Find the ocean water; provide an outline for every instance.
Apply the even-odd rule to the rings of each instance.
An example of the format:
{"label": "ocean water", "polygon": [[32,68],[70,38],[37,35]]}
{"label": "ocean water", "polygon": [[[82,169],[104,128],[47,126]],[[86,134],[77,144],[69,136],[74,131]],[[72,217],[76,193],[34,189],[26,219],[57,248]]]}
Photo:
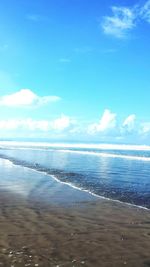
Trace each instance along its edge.
{"label": "ocean water", "polygon": [[[23,171],[25,167],[36,171],[34,178],[34,184],[39,178],[39,174],[42,173],[61,183],[67,184],[71,187],[74,187],[94,195],[112,200],[117,200],[131,204],[141,206],[150,209],[150,147],[134,146],[95,145],[77,144],[65,144],[31,143],[7,142],[0,142],[0,158],[8,160],[14,164],[19,166],[19,171]],[[47,188],[53,185],[49,183],[44,183],[44,178],[40,176],[40,183],[42,186],[42,181],[46,188]],[[27,184],[33,183],[31,177]],[[22,182],[20,177],[20,186]],[[0,187],[3,187],[1,182]]]}

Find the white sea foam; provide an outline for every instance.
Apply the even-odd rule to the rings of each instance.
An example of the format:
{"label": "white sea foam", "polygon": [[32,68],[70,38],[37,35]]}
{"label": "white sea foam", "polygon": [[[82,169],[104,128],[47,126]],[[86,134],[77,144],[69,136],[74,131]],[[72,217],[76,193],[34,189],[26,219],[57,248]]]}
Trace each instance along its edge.
{"label": "white sea foam", "polygon": [[80,151],[72,150],[68,150],[64,149],[66,150],[58,150],[59,152],[68,153],[79,154],[84,155],[88,155],[102,157],[115,158],[119,158],[126,159],[135,160],[150,161],[150,157],[138,156],[124,155],[109,153],[98,152],[86,151]]}
{"label": "white sea foam", "polygon": [[[122,151],[120,150],[129,151],[150,151],[150,146],[140,145],[128,145],[108,144],[85,144],[77,143],[79,144],[63,143],[54,143],[34,142],[27,142],[7,141],[1,141],[0,144],[1,148],[18,149],[42,150],[47,150],[48,148],[53,149],[57,148],[58,153],[59,152],[68,153],[72,153],[95,156],[101,157],[114,158],[120,158],[130,160],[150,161],[150,157],[141,156],[127,155],[111,153],[108,153],[108,149],[109,150],[117,150]],[[93,149],[97,151],[91,151],[80,150],[82,149]],[[97,150],[106,150],[107,152],[106,153],[102,152],[100,152]],[[72,150],[74,149],[81,149],[79,150]]]}
{"label": "white sea foam", "polygon": [[98,198],[109,201],[116,202],[122,204],[128,205],[129,206],[138,208],[146,210],[150,210],[147,208],[142,206],[129,203],[120,201],[121,200],[112,199],[107,197],[101,196],[86,189],[81,188],[76,186],[71,183],[61,181],[54,175],[48,175],[50,176],[56,181],[59,183],[66,185],[73,188],[73,189],[81,191],[89,194],[97,198]]}
{"label": "white sea foam", "polygon": [[58,143],[40,142],[27,142],[9,141],[0,141],[0,144],[1,148],[6,147],[41,147],[64,148],[70,148],[89,149],[93,149],[112,150],[127,150],[146,151],[150,151],[150,146],[144,145],[136,145],[118,144],[106,144],[80,143]]}

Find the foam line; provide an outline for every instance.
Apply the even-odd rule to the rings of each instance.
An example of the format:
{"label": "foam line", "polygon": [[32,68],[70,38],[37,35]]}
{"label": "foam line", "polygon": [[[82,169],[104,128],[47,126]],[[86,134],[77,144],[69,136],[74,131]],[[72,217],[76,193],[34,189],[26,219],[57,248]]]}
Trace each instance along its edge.
{"label": "foam line", "polygon": [[[83,155],[88,155],[102,157],[116,158],[120,158],[130,160],[135,160],[148,161],[148,162],[150,161],[150,157],[140,156],[124,155],[111,153],[105,152],[107,153],[102,152],[86,151],[67,149],[59,149],[55,150],[54,147],[50,150],[53,151],[54,151],[66,153],[71,153]],[[13,146],[15,147],[11,147],[8,149],[26,150],[31,149],[29,150],[38,151],[42,151],[46,150],[47,152],[47,148],[43,147],[44,148],[38,147],[29,147],[31,148],[25,147],[17,147]]]}
{"label": "foam line", "polygon": [[72,153],[84,155],[90,155],[102,157],[117,158],[119,158],[131,160],[135,160],[150,161],[150,157],[138,156],[123,155],[110,153],[96,152],[88,151],[84,151],[68,150],[57,150],[64,153]]}
{"label": "foam line", "polygon": [[50,175],[54,180],[62,184],[64,184],[69,186],[77,190],[88,193],[97,198],[103,199],[109,201],[117,202],[121,204],[123,204],[134,207],[146,210],[150,210],[149,208],[142,206],[129,203],[120,201],[121,200],[112,199],[107,197],[101,196],[86,189],[83,189],[76,186],[70,183],[61,181],[54,175]]}
{"label": "foam line", "polygon": [[46,147],[63,148],[67,148],[92,149],[96,149],[113,150],[127,150],[146,151],[150,151],[150,146],[144,145],[136,145],[118,144],[103,144],[83,143],[58,143],[40,142],[27,142],[9,141],[0,141],[0,144],[1,148],[6,147],[10,148],[10,147],[14,146],[15,147],[23,146],[21,147]]}

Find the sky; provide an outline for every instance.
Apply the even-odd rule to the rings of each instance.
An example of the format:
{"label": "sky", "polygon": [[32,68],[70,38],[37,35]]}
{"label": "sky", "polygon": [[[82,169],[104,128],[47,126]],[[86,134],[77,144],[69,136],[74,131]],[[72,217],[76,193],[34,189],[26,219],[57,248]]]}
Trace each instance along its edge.
{"label": "sky", "polygon": [[90,1],[84,0],[10,0],[1,0],[0,7],[0,139],[25,138],[64,141],[117,143],[134,144],[150,144],[150,51],[150,0],[129,0],[94,0]]}

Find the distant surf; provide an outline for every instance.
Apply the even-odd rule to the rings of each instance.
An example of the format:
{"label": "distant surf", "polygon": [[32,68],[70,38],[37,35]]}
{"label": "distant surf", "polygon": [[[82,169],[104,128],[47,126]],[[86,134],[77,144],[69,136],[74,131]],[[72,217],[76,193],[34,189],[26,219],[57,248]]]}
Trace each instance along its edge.
{"label": "distant surf", "polygon": [[118,158],[133,160],[137,160],[150,161],[150,157],[138,156],[123,155],[119,154],[107,153],[100,152],[84,151],[68,150],[59,150],[60,152],[67,153],[73,153],[86,155],[90,155],[102,157]]}
{"label": "distant surf", "polygon": [[44,148],[42,147],[50,148],[48,147],[61,148],[67,148],[92,149],[117,150],[123,150],[146,151],[150,151],[150,146],[146,145],[136,145],[118,144],[113,144],[89,143],[62,143],[38,142],[28,142],[10,141],[0,141],[0,145],[2,148],[7,146],[10,147],[40,147]]}

